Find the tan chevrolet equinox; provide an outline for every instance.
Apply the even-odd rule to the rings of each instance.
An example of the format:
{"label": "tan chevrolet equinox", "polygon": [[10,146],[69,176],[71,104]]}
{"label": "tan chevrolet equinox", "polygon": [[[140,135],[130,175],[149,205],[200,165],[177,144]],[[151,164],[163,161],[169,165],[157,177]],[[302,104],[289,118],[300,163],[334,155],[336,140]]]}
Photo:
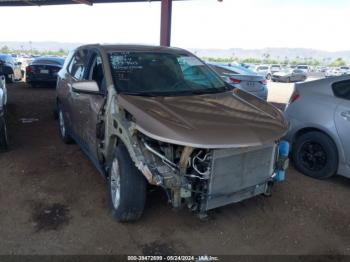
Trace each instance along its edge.
{"label": "tan chevrolet equinox", "polygon": [[57,93],[57,105],[59,121],[59,132],[64,142],[69,143],[75,141],[92,161],[108,183],[108,195],[113,216],[117,221],[132,221],[141,218],[145,205],[147,184],[161,187],[167,195],[169,201],[174,208],[187,207],[201,217],[205,217],[209,210],[246,199],[261,194],[270,194],[273,182],[284,180],[284,172],[288,164],[288,143],[280,140],[285,134],[288,128],[288,124],[280,111],[264,101],[243,91],[226,84],[216,73],[201,60],[186,50],[154,46],[122,45],[89,45],[82,46],[71,52],[58,76]]}

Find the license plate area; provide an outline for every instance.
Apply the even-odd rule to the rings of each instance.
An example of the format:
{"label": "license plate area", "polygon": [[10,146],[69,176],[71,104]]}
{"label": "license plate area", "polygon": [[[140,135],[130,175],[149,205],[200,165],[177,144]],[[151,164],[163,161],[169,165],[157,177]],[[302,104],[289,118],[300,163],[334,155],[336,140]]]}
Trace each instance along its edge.
{"label": "license plate area", "polygon": [[40,72],[42,74],[49,74],[49,70],[47,69],[41,69]]}
{"label": "license plate area", "polygon": [[247,84],[248,87],[254,87],[255,86],[255,82],[251,81],[248,81]]}

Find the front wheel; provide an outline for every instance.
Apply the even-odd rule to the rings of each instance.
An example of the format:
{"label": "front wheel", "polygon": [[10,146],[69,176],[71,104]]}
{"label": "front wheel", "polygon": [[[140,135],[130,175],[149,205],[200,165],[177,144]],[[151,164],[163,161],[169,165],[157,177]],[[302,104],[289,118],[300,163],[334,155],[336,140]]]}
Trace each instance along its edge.
{"label": "front wheel", "polygon": [[108,187],[109,185],[108,196],[112,215],[118,222],[128,222],[137,220],[142,216],[145,204],[147,183],[144,177],[136,167],[129,154],[129,153],[124,144],[119,143],[116,149],[114,158],[109,169]]}
{"label": "front wheel", "polygon": [[315,178],[321,179],[330,177],[336,174],[338,166],[338,155],[337,148],[333,141],[326,134],[316,131],[312,131],[314,132],[309,132],[302,135],[297,139],[293,147],[292,154],[295,166],[297,170],[306,175]]}
{"label": "front wheel", "polygon": [[267,74],[266,79],[269,80],[271,79],[271,74]]}
{"label": "front wheel", "polygon": [[7,130],[5,118],[3,117],[4,116],[0,117],[0,151],[6,151],[8,148],[8,141]]}

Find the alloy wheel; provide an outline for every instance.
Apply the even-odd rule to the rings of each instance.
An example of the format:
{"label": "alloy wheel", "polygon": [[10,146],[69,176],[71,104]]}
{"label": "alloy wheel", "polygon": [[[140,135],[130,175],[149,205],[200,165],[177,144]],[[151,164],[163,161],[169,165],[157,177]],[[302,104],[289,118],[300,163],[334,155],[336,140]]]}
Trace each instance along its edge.
{"label": "alloy wheel", "polygon": [[119,207],[120,203],[120,171],[119,164],[117,158],[115,158],[112,164],[111,170],[111,174],[110,181],[112,202],[115,209],[116,209]]}

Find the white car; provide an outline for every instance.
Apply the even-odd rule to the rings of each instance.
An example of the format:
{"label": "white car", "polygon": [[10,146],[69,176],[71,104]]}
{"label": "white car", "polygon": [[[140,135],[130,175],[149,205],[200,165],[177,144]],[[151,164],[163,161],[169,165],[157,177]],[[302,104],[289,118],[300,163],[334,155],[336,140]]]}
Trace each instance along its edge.
{"label": "white car", "polygon": [[332,68],[328,70],[327,70],[325,74],[325,77],[337,77],[343,75],[343,74],[340,70],[339,68]]}
{"label": "white car", "polygon": [[303,72],[307,74],[308,73],[310,72],[310,66],[306,65],[297,65],[296,69],[302,70]]}
{"label": "white car", "polygon": [[350,68],[347,66],[343,66],[339,67],[339,70],[342,75],[345,75],[350,73]]}

